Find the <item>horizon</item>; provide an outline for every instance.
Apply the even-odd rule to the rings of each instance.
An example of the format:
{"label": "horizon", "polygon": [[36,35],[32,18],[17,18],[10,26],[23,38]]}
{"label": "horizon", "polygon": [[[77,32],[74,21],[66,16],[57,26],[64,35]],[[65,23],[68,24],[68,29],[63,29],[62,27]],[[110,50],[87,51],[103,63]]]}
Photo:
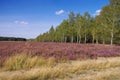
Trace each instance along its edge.
{"label": "horizon", "polygon": [[91,16],[99,15],[99,13],[102,7],[108,4],[109,4],[109,0],[103,0],[105,1],[99,0],[91,0],[93,1],[86,0],[82,1],[78,0],[67,0],[63,1],[59,0],[1,0],[0,3],[0,36],[11,37],[20,37],[29,39],[32,38],[36,38],[38,35],[43,33],[49,30],[52,25],[53,25],[55,29],[63,20],[68,18],[68,16],[69,12],[73,11],[75,13],[79,13],[83,15],[86,11],[90,13]]}

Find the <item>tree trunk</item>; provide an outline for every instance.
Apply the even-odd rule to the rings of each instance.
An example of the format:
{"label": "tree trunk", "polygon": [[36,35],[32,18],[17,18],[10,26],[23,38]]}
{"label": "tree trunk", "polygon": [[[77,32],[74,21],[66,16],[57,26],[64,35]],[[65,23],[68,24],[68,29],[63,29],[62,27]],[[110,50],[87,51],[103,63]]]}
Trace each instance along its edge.
{"label": "tree trunk", "polygon": [[92,42],[94,45],[94,40],[95,38],[93,34],[93,36]]}
{"label": "tree trunk", "polygon": [[105,40],[103,38],[103,44],[105,44]]}
{"label": "tree trunk", "polygon": [[85,44],[87,39],[86,37],[86,33],[85,35]]}
{"label": "tree trunk", "polygon": [[71,43],[73,43],[73,39],[74,40],[72,35],[71,39]]}
{"label": "tree trunk", "polygon": [[112,28],[111,35],[111,46],[113,43],[113,37],[114,33],[113,35],[113,30]]}
{"label": "tree trunk", "polygon": [[65,37],[65,44],[67,41],[67,37]]}
{"label": "tree trunk", "polygon": [[63,37],[62,35],[60,43],[61,42],[62,44],[63,40]]}
{"label": "tree trunk", "polygon": [[77,43],[79,43],[79,36],[77,34]]}
{"label": "tree trunk", "polygon": [[62,42],[65,42],[65,37],[63,32],[63,37]]}
{"label": "tree trunk", "polygon": [[81,43],[81,37],[80,35],[79,43]]}
{"label": "tree trunk", "polygon": [[106,38],[105,31],[105,27],[103,30],[103,44],[105,44],[105,36]]}
{"label": "tree trunk", "polygon": [[98,38],[96,38],[96,44],[98,44]]}

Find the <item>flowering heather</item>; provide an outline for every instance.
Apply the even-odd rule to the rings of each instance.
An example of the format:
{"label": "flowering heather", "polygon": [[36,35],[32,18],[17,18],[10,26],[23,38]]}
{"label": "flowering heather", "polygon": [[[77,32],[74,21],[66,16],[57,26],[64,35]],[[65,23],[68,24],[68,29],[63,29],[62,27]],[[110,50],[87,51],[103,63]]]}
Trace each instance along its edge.
{"label": "flowering heather", "polygon": [[4,42],[0,42],[0,58],[1,60],[5,59],[10,56],[16,54],[24,53],[34,56],[38,55],[39,56],[46,58],[53,57],[59,60],[62,59],[70,59],[68,60],[83,59],[91,58],[93,59],[99,57],[105,57],[120,56],[120,46],[115,46],[114,44],[114,46],[98,44],[85,44],[69,43],[50,43],[46,42],[48,43],[36,42],[8,42],[2,41]]}

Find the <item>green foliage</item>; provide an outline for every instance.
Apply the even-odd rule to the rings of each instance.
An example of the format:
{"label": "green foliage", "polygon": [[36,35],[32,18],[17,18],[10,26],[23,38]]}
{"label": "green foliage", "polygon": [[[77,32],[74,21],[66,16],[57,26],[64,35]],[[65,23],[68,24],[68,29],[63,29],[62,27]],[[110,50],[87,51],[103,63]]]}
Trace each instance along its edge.
{"label": "green foliage", "polygon": [[100,13],[101,14],[94,17],[91,17],[89,13],[87,12],[84,13],[84,15],[80,15],[80,13],[76,14],[74,12],[70,12],[69,16],[68,14],[68,19],[64,20],[61,24],[54,29],[53,26],[51,27],[49,31],[43,34],[38,36],[36,39],[38,41],[57,42],[69,42],[74,43],[72,42],[83,43],[101,43],[106,44],[104,43],[111,44],[115,43],[119,44],[120,36],[120,1],[118,0],[110,0],[110,4],[103,7]]}

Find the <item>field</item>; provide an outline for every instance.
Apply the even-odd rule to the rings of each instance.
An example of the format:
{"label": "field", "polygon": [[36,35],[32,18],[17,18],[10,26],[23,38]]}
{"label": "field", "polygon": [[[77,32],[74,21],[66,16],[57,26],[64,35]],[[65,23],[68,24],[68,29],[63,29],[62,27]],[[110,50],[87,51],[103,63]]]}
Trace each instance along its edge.
{"label": "field", "polygon": [[111,46],[110,45],[94,44],[87,44],[67,43],[52,43],[30,42],[8,42],[2,41],[4,42],[0,42],[0,80],[120,80],[120,55],[120,46],[115,45]]}

